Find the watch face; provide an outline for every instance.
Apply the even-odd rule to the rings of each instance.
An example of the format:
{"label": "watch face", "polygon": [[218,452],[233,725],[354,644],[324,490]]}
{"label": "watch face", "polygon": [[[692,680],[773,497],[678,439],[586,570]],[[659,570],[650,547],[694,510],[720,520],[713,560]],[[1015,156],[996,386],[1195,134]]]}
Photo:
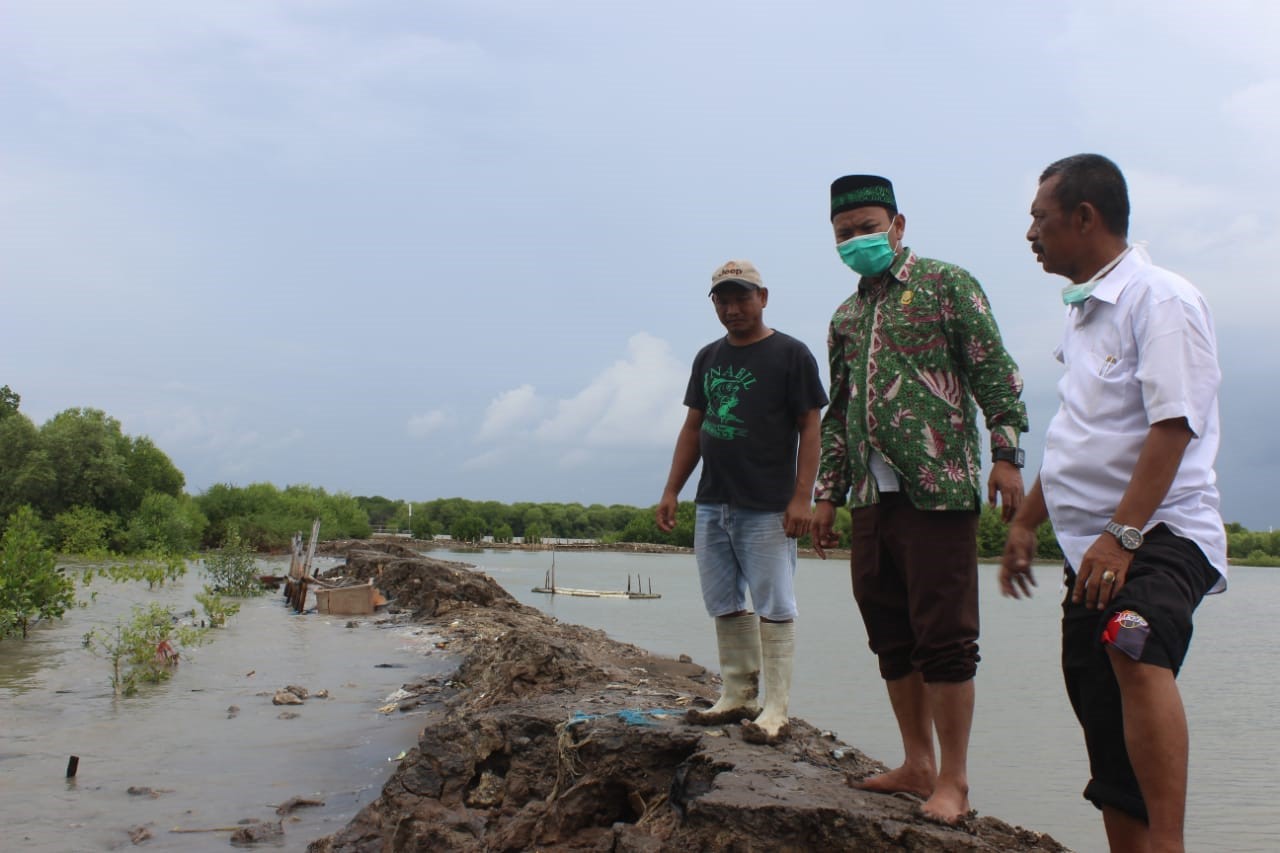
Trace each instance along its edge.
{"label": "watch face", "polygon": [[1120,541],[1123,547],[1129,550],[1136,550],[1141,547],[1144,538],[1138,529],[1131,527],[1127,527],[1122,530]]}

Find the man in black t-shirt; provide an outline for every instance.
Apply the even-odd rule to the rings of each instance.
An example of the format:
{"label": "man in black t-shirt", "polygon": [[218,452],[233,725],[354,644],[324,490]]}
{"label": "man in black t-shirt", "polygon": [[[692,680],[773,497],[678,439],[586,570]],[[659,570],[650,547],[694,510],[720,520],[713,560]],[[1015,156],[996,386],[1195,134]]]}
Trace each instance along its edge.
{"label": "man in black t-shirt", "polygon": [[[677,440],[667,484],[656,510],[657,525],[666,532],[674,528],[679,493],[701,458],[703,464],[696,494],[695,549],[705,607],[715,621],[723,686],[719,700],[709,710],[691,709],[686,716],[691,723],[710,725],[744,721],[744,740],[774,744],[788,735],[788,705],[794,649],[796,538],[810,531],[811,497],[818,465],[820,412],[827,400],[813,355],[802,342],[765,326],[762,315],[769,296],[755,267],[747,261],[729,261],[712,274],[711,299],[728,335],[704,347],[696,356],[684,401],[689,410]],[[758,702],[758,678],[763,667],[765,689],[763,711]],[[757,613],[747,610],[747,592]]]}

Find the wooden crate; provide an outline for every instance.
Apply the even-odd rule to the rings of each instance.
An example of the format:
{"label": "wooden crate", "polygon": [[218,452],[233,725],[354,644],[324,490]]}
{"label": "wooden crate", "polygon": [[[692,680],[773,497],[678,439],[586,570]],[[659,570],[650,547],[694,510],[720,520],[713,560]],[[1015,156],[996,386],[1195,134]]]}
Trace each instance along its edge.
{"label": "wooden crate", "polygon": [[333,615],[368,615],[374,613],[375,599],[375,591],[371,581],[360,585],[327,589],[318,587],[314,590],[316,601],[316,609],[318,613]]}

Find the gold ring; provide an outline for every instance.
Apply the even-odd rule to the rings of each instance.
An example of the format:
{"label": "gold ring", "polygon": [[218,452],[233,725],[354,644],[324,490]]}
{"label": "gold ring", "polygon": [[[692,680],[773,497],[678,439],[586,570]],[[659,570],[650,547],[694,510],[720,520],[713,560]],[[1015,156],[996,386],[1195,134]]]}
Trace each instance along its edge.
{"label": "gold ring", "polygon": [[1112,571],[1108,570],[1103,572],[1101,578],[1103,583],[1113,583],[1116,579],[1116,574]]}

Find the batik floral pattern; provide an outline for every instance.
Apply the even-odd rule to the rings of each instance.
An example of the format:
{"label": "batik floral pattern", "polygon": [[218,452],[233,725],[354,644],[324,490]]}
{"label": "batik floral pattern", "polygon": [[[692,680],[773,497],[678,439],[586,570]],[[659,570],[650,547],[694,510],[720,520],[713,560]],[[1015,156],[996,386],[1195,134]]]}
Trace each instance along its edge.
{"label": "batik floral pattern", "polygon": [[961,267],[917,256],[904,247],[886,275],[860,281],[858,291],[837,308],[830,323],[828,341],[831,376],[831,404],[823,420],[821,466],[815,493],[817,499],[862,506],[878,501],[877,486],[868,466],[869,449],[876,447],[900,476],[901,486],[919,509],[975,509],[981,502],[977,409],[981,407],[993,447],[1017,446],[1018,435],[1028,427],[1025,405],[1021,401],[1022,381],[1016,365],[1006,351],[988,301],[979,283]]}

